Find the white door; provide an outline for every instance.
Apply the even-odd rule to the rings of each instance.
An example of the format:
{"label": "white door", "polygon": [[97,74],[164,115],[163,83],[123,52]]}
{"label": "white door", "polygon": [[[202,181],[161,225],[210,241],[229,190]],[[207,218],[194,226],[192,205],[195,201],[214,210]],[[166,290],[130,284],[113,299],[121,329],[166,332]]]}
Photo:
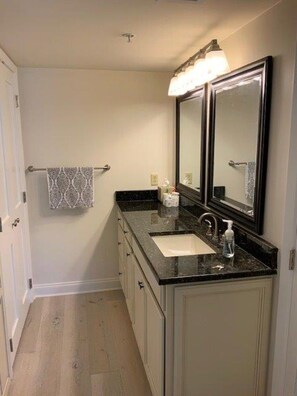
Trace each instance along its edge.
{"label": "white door", "polygon": [[[23,154],[19,110],[16,95],[18,95],[16,70],[7,59],[6,64],[0,63],[0,192],[0,213],[2,228],[0,235],[0,257],[2,269],[6,328],[11,351],[9,360],[12,365],[30,303],[29,298],[28,270],[30,261],[28,227],[27,206],[23,201],[23,194],[25,190]],[[0,58],[5,55],[0,51]]]}

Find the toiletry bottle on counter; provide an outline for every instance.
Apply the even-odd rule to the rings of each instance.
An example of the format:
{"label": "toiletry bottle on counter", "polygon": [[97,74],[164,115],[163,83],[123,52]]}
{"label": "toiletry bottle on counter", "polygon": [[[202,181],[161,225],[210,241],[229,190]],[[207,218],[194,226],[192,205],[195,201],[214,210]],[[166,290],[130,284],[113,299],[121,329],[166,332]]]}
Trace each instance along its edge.
{"label": "toiletry bottle on counter", "polygon": [[174,191],[174,187],[170,185],[169,179],[165,178],[163,185],[158,187],[158,200],[163,203],[163,194],[166,193],[170,193],[170,194]]}
{"label": "toiletry bottle on counter", "polygon": [[223,220],[224,223],[225,221],[228,225],[228,227],[224,234],[223,254],[224,257],[228,258],[232,258],[234,255],[234,249],[235,245],[234,240],[234,232],[232,229],[233,221],[231,220]]}

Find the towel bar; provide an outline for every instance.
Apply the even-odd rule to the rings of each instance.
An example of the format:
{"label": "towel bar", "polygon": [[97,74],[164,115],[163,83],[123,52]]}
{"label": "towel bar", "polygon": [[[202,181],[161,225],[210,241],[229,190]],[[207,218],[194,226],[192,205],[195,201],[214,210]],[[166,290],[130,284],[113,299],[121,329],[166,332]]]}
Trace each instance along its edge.
{"label": "towel bar", "polygon": [[231,159],[228,163],[229,166],[234,166],[247,165],[247,162],[235,162],[232,160]]}
{"label": "towel bar", "polygon": [[[34,168],[34,166],[32,166],[32,165],[27,168],[28,173],[29,172],[44,171],[48,170],[45,168]],[[107,171],[111,169],[111,166],[107,164],[103,167],[94,167],[94,170],[100,170]]]}

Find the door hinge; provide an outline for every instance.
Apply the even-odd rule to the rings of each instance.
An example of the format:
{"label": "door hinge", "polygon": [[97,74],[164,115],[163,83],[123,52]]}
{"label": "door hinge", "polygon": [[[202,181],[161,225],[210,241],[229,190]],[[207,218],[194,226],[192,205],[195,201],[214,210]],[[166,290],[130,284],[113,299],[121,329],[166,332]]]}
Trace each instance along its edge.
{"label": "door hinge", "polygon": [[291,251],[290,249],[289,265],[289,270],[294,270],[295,268],[295,263],[296,251],[297,250],[293,249]]}
{"label": "door hinge", "polygon": [[26,192],[23,192],[23,203],[26,203],[27,201],[27,199]]}
{"label": "door hinge", "polygon": [[2,223],[2,219],[0,216],[0,232],[3,232]]}
{"label": "door hinge", "polygon": [[30,289],[34,288],[33,287],[33,282],[31,277],[30,279],[28,279],[29,290]]}
{"label": "door hinge", "polygon": [[15,102],[16,108],[19,108],[19,95],[15,95]]}
{"label": "door hinge", "polygon": [[10,347],[10,351],[13,352],[13,342],[11,338],[9,340]]}

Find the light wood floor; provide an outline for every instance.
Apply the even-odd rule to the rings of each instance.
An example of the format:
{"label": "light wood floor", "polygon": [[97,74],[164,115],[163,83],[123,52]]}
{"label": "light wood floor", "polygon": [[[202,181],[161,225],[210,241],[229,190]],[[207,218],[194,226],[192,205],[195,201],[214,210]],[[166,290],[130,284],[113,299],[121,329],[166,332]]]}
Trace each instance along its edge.
{"label": "light wood floor", "polygon": [[10,387],[9,396],[124,396],[146,396],[151,394],[137,346],[123,295],[121,291],[106,292],[43,298],[36,299],[30,308],[14,366],[14,378]]}

